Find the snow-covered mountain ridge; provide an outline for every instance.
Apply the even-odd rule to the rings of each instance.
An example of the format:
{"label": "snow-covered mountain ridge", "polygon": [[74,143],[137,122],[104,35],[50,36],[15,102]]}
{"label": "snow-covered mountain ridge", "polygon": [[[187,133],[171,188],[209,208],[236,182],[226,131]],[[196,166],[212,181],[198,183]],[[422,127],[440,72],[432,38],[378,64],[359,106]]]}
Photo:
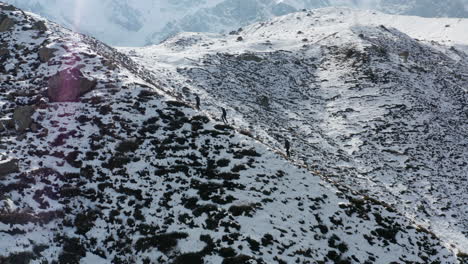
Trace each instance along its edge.
{"label": "snow-covered mountain ridge", "polygon": [[234,127],[223,124],[164,91],[176,92],[157,84],[149,72],[115,50],[93,39],[64,29],[39,17],[0,3],[0,36],[2,40],[0,75],[2,79],[0,98],[1,113],[0,162],[0,263],[311,263],[455,263],[463,261],[464,255],[456,254],[435,235],[423,227],[415,224],[392,207],[370,197],[357,193],[342,185],[332,183],[304,168],[296,166],[283,155],[255,139],[245,131],[241,133]]}
{"label": "snow-covered mountain ridge", "polygon": [[121,49],[155,73],[153,78],[168,90],[177,91],[181,97],[193,98],[195,93],[201,96],[205,111],[216,115],[220,107],[228,108],[231,118],[237,127],[250,131],[273,148],[282,149],[284,136],[294,142],[295,159],[314,170],[370,195],[382,199],[433,231],[447,243],[463,249],[468,247],[467,174],[467,117],[468,57],[464,50],[468,39],[460,32],[467,20],[431,19],[412,17],[399,17],[368,11],[329,8],[296,13],[248,26],[230,36],[213,34],[183,33],[156,46],[134,49]]}
{"label": "snow-covered mountain ridge", "polygon": [[40,14],[62,25],[77,31],[91,35],[111,45],[124,46],[139,46],[157,43],[178,32],[211,32],[216,33],[227,32],[252,23],[298,11],[304,8],[308,9],[338,6],[377,10],[392,14],[415,15],[429,17],[468,17],[468,0],[452,0],[448,1],[430,0],[316,0],[212,0],[105,0],[98,1],[89,0],[5,0],[28,11]]}

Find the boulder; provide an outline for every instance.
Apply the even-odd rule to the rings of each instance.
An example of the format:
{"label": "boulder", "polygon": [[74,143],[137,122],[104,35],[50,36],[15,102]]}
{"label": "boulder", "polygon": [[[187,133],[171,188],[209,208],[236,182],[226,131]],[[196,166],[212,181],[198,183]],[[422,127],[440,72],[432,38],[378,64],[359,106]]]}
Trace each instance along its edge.
{"label": "boulder", "polygon": [[38,21],[34,23],[33,28],[34,29],[40,31],[47,31],[47,27],[44,21]]}
{"label": "boulder", "polygon": [[238,59],[246,61],[262,62],[260,61],[264,60],[260,57],[253,54],[244,53],[246,54],[242,54],[238,56]]}
{"label": "boulder", "polygon": [[35,111],[34,107],[30,106],[22,106],[16,108],[13,115],[13,121],[15,125],[16,130],[20,132],[23,132],[30,127],[33,121],[32,116],[33,115]]}
{"label": "boulder", "polygon": [[0,120],[0,132],[1,132],[15,128],[14,127],[14,123],[12,119],[4,119]]}
{"label": "boulder", "polygon": [[0,48],[0,57],[2,57],[9,54],[9,50],[5,48]]}
{"label": "boulder", "polygon": [[8,31],[14,26],[15,22],[15,21],[7,16],[3,15],[0,15],[0,32],[4,32]]}
{"label": "boulder", "polygon": [[262,106],[265,107],[269,107],[270,105],[270,101],[269,97],[265,96],[261,96],[257,98],[257,102]]}
{"label": "boulder", "polygon": [[97,82],[93,80],[90,80],[84,77],[81,71],[77,68],[71,68],[59,72],[55,75],[50,78],[48,82],[48,87],[47,94],[50,102],[74,102],[78,101],[79,97],[84,94],[92,90],[96,87]]}
{"label": "boulder", "polygon": [[4,177],[9,174],[19,172],[18,161],[17,159],[11,159],[13,160],[4,161],[0,161],[0,179]]}
{"label": "boulder", "polygon": [[55,52],[58,50],[56,49],[49,48],[45,47],[43,47],[39,49],[38,53],[40,61],[44,63],[49,61],[54,55],[54,51]]}

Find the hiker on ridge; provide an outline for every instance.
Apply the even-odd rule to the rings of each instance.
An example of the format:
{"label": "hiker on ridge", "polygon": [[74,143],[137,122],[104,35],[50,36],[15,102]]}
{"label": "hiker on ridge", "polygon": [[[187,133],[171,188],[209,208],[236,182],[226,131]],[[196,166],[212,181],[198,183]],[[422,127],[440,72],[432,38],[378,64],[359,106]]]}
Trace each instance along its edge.
{"label": "hiker on ridge", "polygon": [[198,95],[195,96],[196,104],[196,109],[199,110],[200,110],[200,99]]}
{"label": "hiker on ridge", "polygon": [[290,157],[290,143],[286,138],[285,141],[285,148],[287,156],[288,157]]}
{"label": "hiker on ridge", "polygon": [[226,124],[228,123],[227,118],[227,113],[225,109],[223,108],[221,108],[222,112],[222,121]]}

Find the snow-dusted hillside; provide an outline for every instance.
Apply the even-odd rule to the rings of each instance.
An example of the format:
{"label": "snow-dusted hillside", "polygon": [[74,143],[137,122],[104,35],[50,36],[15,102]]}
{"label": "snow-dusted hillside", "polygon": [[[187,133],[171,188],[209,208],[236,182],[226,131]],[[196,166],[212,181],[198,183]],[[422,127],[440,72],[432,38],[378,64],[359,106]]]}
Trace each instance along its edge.
{"label": "snow-dusted hillside", "polygon": [[401,14],[431,17],[468,17],[468,0],[451,0],[447,1],[431,0],[310,0],[183,0],[82,0],[78,1],[70,0],[4,0],[9,3],[29,11],[40,14],[68,28],[94,36],[108,44],[120,46],[141,46],[153,43],[157,43],[178,32],[211,32],[216,33],[227,32],[252,23],[298,11],[305,8],[309,9],[333,6],[343,6],[364,9],[378,10],[391,14]]}
{"label": "snow-dusted hillside", "polygon": [[193,33],[184,33],[168,40],[160,45],[138,49],[122,49],[143,65],[153,70],[155,79],[163,86],[190,100],[198,93],[201,97],[204,111],[216,116],[221,106],[229,109],[229,118],[238,128],[248,130],[275,149],[283,149],[284,137],[293,142],[293,158],[315,171],[393,205],[409,217],[429,228],[447,243],[461,249],[468,249],[468,173],[468,114],[468,56],[462,50],[468,42],[461,29],[468,28],[468,20],[440,19],[427,19],[415,17],[399,17],[367,11],[328,8],[297,13],[255,24],[228,36]]}
{"label": "snow-dusted hillside", "polygon": [[[178,99],[163,92],[168,89],[153,82],[150,73],[136,65],[125,56],[91,38],[71,32],[37,17],[0,3],[0,36],[2,40],[0,76],[2,80],[0,99],[1,112],[0,163],[0,263],[311,263],[461,263],[463,255],[456,256],[436,235],[411,221],[392,207],[373,198],[366,196],[293,164],[290,160],[254,138],[246,131],[239,132],[235,127],[225,125]],[[320,160],[321,165],[333,164],[333,160]]]}

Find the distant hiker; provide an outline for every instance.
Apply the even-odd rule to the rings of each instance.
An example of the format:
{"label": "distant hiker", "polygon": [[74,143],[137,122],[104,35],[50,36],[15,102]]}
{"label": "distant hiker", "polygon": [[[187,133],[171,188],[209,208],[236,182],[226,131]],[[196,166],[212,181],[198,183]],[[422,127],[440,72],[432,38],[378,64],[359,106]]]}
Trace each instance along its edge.
{"label": "distant hiker", "polygon": [[195,96],[196,104],[196,109],[199,110],[200,108],[200,99],[198,95]]}
{"label": "distant hiker", "polygon": [[288,157],[290,157],[290,143],[286,138],[285,141],[285,148],[287,156]]}
{"label": "distant hiker", "polygon": [[226,124],[228,123],[227,118],[227,113],[225,109],[223,108],[221,108],[222,112],[222,121]]}

